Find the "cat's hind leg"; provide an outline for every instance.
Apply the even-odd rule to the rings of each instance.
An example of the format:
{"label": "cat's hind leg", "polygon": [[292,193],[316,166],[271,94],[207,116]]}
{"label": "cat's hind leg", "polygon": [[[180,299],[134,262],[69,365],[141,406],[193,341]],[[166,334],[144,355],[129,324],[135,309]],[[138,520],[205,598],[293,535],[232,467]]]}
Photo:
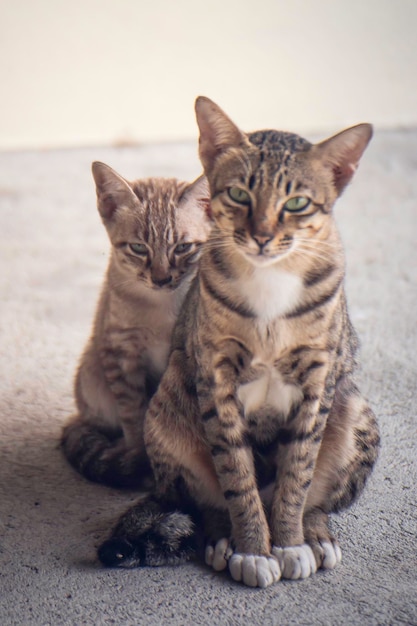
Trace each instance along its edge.
{"label": "cat's hind leg", "polygon": [[376,460],[380,444],[378,428],[375,417],[368,404],[350,379],[346,377],[337,386],[334,401],[327,422],[311,485],[308,494],[303,521],[305,539],[313,551],[318,567],[325,569],[333,569],[341,560],[341,551],[336,539],[331,533],[328,526],[329,513],[340,511],[350,506],[362,492]]}
{"label": "cat's hind leg", "polygon": [[330,531],[328,523],[330,518],[327,513],[317,508],[318,509],[312,509],[304,515],[303,524],[306,543],[311,549],[315,559],[317,566],[323,569],[334,569],[338,563],[342,561],[342,555],[340,547],[336,539]]}

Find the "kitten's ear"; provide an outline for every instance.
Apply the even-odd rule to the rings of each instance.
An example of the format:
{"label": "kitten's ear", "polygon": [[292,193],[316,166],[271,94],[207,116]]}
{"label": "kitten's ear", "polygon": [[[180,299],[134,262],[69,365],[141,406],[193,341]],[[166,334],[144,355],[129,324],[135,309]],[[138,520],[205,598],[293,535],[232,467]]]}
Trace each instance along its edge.
{"label": "kitten's ear", "polygon": [[195,106],[196,117],[200,132],[199,145],[199,153],[201,161],[206,172],[210,170],[216,157],[223,151],[230,147],[236,147],[246,143],[245,135],[238,128],[222,110],[222,109],[207,97],[201,96],[196,99]]}
{"label": "kitten's ear", "polygon": [[209,187],[207,179],[203,174],[192,183],[187,186],[180,199],[179,204],[180,208],[185,208],[199,206],[210,220],[212,219]]}
{"label": "kitten's ear", "polygon": [[347,129],[314,146],[316,152],[324,165],[332,169],[334,184],[339,195],[349,182],[357,168],[361,157],[371,138],[373,133],[372,125],[364,123]]}
{"label": "kitten's ear", "polygon": [[103,219],[108,220],[112,218],[116,210],[121,204],[130,202],[136,198],[134,193],[127,181],[118,174],[109,166],[101,162],[96,161],[92,163],[92,173],[96,184],[97,202],[97,207],[100,214]]}

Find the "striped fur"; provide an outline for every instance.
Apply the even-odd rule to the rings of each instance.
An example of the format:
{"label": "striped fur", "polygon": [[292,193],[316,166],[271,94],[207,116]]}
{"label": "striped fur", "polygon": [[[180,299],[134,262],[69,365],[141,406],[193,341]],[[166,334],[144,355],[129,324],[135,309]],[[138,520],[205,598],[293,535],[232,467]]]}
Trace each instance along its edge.
{"label": "striped fur", "polygon": [[150,399],[166,366],[172,329],[190,281],[196,270],[202,243],[206,240],[210,224],[206,212],[208,201],[207,183],[203,177],[190,184],[171,179],[145,179],[129,183],[105,164],[94,162],[93,173],[96,185],[98,209],[111,241],[111,255],[90,340],[81,359],[75,382],[77,413],[64,428],[62,443],[64,452],[71,464],[88,479],[111,485],[127,486],[150,484],[151,473],[143,441],[143,420]]}
{"label": "striped fur", "polygon": [[[160,501],[179,479],[203,519],[201,528],[208,540],[207,560],[217,570],[228,565],[233,578],[255,586],[266,586],[278,579],[277,561],[284,578],[306,577],[318,567],[333,567],[341,553],[327,526],[328,514],[349,506],[359,495],[377,457],[379,438],[375,417],[354,383],[357,340],[348,316],[344,291],[344,254],[332,213],[333,204],[349,181],[370,138],[371,127],[363,123],[314,146],[294,134],[271,131],[243,134],[213,101],[200,97],[195,105],[200,132],[200,155],[210,187],[215,224],[202,254],[198,275],[193,283],[176,326],[168,367],[152,400],[145,421],[145,443],[155,474]],[[138,547],[144,539],[139,530],[128,538]],[[270,501],[262,502],[261,490],[269,487]],[[291,211],[295,201],[305,205],[301,210]],[[130,520],[130,510],[121,520]],[[119,565],[127,565],[121,554]],[[140,506],[146,516],[146,502]]]}

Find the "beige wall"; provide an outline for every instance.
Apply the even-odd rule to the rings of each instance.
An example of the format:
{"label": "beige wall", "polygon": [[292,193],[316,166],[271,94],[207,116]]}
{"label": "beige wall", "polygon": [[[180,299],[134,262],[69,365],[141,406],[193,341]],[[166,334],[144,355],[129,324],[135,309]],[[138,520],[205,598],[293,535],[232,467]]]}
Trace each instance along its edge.
{"label": "beige wall", "polygon": [[120,142],[186,139],[196,137],[193,104],[196,95],[205,94],[218,102],[243,128],[277,127],[298,132],[333,131],[352,123],[368,120],[382,127],[417,126],[417,0],[227,0],[22,0],[0,0],[0,149],[76,146]]}

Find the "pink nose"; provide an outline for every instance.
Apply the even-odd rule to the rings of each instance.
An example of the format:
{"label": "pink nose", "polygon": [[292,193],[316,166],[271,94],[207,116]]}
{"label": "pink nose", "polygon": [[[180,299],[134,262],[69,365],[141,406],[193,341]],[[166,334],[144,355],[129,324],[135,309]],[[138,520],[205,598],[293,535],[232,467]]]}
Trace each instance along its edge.
{"label": "pink nose", "polygon": [[256,241],[260,248],[261,249],[270,241],[272,240],[272,236],[268,235],[261,235],[255,234],[257,235],[253,235],[253,239]]}

